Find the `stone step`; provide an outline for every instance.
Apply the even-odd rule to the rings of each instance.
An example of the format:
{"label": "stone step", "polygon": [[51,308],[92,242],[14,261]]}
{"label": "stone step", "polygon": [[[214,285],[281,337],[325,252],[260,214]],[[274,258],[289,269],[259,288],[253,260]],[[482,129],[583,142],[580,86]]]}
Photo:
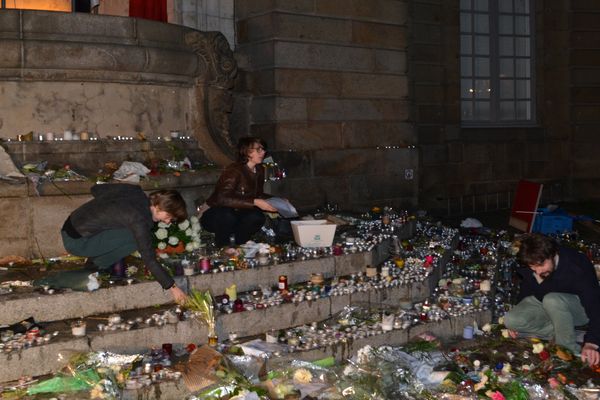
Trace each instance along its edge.
{"label": "stone step", "polygon": [[[171,295],[162,289],[158,283],[151,281],[125,285],[116,285],[91,292],[82,292],[68,291],[60,294],[18,293],[7,294],[0,297],[0,306],[3,311],[0,317],[0,324],[13,324],[30,317],[40,322],[71,319],[100,314],[119,312],[132,309],[139,309],[172,303]],[[322,273],[325,278],[352,274],[363,270],[366,264],[374,265],[382,262],[386,255],[387,244],[382,244],[373,251],[272,265],[251,269],[217,273],[196,275],[189,277],[182,277],[183,284],[190,288],[201,290],[209,289],[214,294],[224,293],[226,287],[236,284],[239,292],[253,290],[261,286],[275,286],[280,275],[287,275],[289,284],[309,281],[312,273]]]}
{"label": "stone step", "polygon": [[[70,325],[73,320],[62,320],[44,324],[47,332],[59,332],[56,338],[44,345],[36,346],[9,353],[0,353],[0,364],[6,368],[0,368],[0,382],[15,380],[25,374],[35,376],[51,373],[60,369],[61,364],[56,355],[65,349],[84,352],[106,350],[118,353],[129,353],[144,352],[153,347],[159,347],[164,343],[186,343],[205,344],[208,333],[206,327],[194,320],[182,321],[161,326],[141,324],[141,327],[129,330],[99,331],[96,326],[100,323],[106,324],[106,315],[87,317],[87,333],[85,337],[72,337]],[[425,282],[416,282],[411,285],[322,298],[308,302],[304,301],[297,304],[287,303],[263,309],[227,314],[217,314],[217,334],[222,339],[227,338],[229,332],[236,332],[240,336],[255,336],[273,329],[278,330],[325,320],[330,318],[352,304],[368,304],[372,306],[395,305],[399,299],[409,299],[414,302],[424,300],[429,294],[429,285],[435,278],[432,274]],[[129,310],[126,315],[121,315],[124,321],[138,317],[145,319],[170,307],[166,306],[160,308],[152,307],[141,310]]]}

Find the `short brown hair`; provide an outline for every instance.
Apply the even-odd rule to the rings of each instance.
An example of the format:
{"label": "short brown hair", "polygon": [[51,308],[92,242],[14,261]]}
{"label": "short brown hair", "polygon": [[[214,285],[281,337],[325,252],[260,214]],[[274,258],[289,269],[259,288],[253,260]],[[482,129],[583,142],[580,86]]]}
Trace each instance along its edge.
{"label": "short brown hair", "polygon": [[151,205],[155,206],[162,211],[168,212],[175,221],[180,222],[187,219],[187,207],[185,202],[180,193],[175,190],[170,190],[162,189],[164,190],[153,191],[149,196]]}
{"label": "short brown hair", "polygon": [[263,139],[256,137],[252,137],[243,137],[239,139],[237,146],[238,153],[237,158],[239,162],[248,162],[248,154],[253,145],[260,144],[266,151],[266,143]]}
{"label": "short brown hair", "polygon": [[518,258],[521,264],[528,267],[532,265],[540,265],[545,261],[554,257],[558,252],[558,243],[552,238],[538,233],[524,234],[520,239],[520,245],[518,254]]}

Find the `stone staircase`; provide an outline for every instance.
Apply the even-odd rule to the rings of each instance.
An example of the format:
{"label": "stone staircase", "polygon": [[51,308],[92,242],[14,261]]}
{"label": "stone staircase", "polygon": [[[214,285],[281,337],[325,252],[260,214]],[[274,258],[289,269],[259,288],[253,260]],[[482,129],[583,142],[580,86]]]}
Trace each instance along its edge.
{"label": "stone staircase", "polygon": [[[98,324],[106,324],[107,315],[118,312],[124,321],[141,321],[172,307],[170,296],[155,282],[143,282],[100,289],[94,292],[66,292],[58,294],[10,294],[0,297],[0,306],[4,312],[0,316],[0,323],[9,324],[31,317],[45,326],[47,332],[59,332],[47,344],[9,351],[5,347],[0,354],[0,383],[15,380],[24,375],[36,376],[54,372],[62,366],[57,355],[66,350],[83,352],[105,350],[128,353],[144,351],[152,347],[159,347],[164,343],[206,343],[207,329],[192,319],[161,325],[134,322],[132,329],[98,330]],[[395,287],[357,292],[296,303],[285,303],[275,306],[249,311],[217,315],[217,333],[221,340],[226,339],[230,331],[244,337],[260,335],[268,331],[288,328],[326,320],[352,304],[369,304],[376,307],[388,305],[397,307],[401,300],[415,302],[421,301],[430,295],[436,285],[451,254],[446,252],[438,267],[424,281]],[[198,290],[210,289],[213,294],[222,294],[233,282],[237,285],[238,293],[255,290],[260,286],[275,286],[279,275],[287,275],[289,285],[310,281],[312,273],[322,273],[325,279],[364,272],[365,265],[378,265],[389,257],[389,241],[385,241],[371,251],[272,265],[250,269],[185,277],[182,284]],[[284,363],[293,359],[314,360],[332,355],[341,362],[365,345],[401,345],[416,335],[428,331],[442,338],[461,335],[464,325],[477,321],[480,325],[492,319],[489,310],[439,321],[415,325],[406,329],[397,329],[381,334],[354,339],[343,343],[299,352],[284,354],[272,362]],[[181,382],[161,382],[162,398],[184,398],[185,388]],[[71,333],[71,321],[82,318],[87,322],[87,334],[83,337],[74,337]],[[407,224],[400,233],[400,237],[410,237],[414,232],[414,224]],[[140,393],[125,393],[124,398],[136,398]],[[144,398],[154,398],[148,388]]]}

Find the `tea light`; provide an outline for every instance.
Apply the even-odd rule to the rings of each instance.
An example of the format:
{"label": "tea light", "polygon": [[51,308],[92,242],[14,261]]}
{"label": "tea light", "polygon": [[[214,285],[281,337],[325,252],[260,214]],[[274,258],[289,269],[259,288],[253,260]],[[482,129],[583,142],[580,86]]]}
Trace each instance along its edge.
{"label": "tea light", "polygon": [[47,132],[45,135],[46,140],[49,141],[53,141],[55,139],[54,134],[53,132]]}
{"label": "tea light", "polygon": [[73,336],[80,337],[85,336],[86,334],[86,325],[85,321],[80,320],[72,324],[71,329],[72,327],[72,332]]}
{"label": "tea light", "polygon": [[84,132],[81,132],[79,136],[80,136],[80,140],[84,140],[86,141],[90,139],[89,134],[87,131],[82,131]]}

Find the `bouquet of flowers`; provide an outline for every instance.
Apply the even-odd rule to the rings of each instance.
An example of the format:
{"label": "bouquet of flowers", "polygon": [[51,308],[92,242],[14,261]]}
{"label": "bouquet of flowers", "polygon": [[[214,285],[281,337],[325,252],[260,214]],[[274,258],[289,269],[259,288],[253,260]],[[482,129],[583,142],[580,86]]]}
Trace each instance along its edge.
{"label": "bouquet of flowers", "polygon": [[200,234],[201,229],[199,221],[195,215],[190,218],[178,223],[167,224],[159,222],[154,233],[154,240],[157,253],[161,258],[167,258],[173,254],[179,254],[185,252],[191,252],[201,247]]}

